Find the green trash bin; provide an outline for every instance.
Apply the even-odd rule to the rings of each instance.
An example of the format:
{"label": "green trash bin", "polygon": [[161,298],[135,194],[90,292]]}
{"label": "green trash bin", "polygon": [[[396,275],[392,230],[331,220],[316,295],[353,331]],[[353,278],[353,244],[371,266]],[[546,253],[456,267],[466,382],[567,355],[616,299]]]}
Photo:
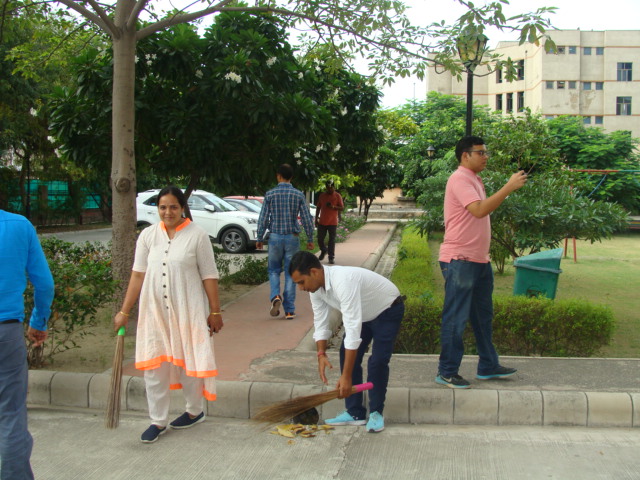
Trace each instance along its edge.
{"label": "green trash bin", "polygon": [[555,298],[559,274],[563,272],[559,267],[563,252],[562,248],[539,252],[534,254],[517,258],[514,262],[516,270],[513,292],[514,295],[525,295],[529,297],[545,296],[551,299]]}

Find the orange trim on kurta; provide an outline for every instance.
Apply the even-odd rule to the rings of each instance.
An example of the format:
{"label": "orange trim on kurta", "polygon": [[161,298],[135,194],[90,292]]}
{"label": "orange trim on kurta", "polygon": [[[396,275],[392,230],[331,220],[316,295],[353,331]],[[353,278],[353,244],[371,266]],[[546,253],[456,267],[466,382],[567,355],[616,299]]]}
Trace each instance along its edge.
{"label": "orange trim on kurta", "polygon": [[[217,400],[217,394],[213,393],[213,394],[208,391],[204,388],[202,393],[205,398],[210,401],[214,401]],[[176,384],[171,384],[170,386],[170,390],[177,390],[182,389],[182,384],[178,383]]]}
{"label": "orange trim on kurta", "polygon": [[[185,218],[184,222],[179,225],[179,226],[174,230],[179,231],[187,226],[191,223],[191,220],[189,218]],[[160,221],[160,226],[165,232],[166,230],[166,226],[163,221]]]}
{"label": "orange trim on kurta", "polygon": [[175,359],[171,356],[162,356],[149,360],[135,363],[135,368],[139,370],[152,370],[160,367],[163,362],[168,362],[185,369],[186,376],[201,378],[213,377],[218,375],[217,369],[208,371],[195,371],[187,370],[185,362],[183,359]]}

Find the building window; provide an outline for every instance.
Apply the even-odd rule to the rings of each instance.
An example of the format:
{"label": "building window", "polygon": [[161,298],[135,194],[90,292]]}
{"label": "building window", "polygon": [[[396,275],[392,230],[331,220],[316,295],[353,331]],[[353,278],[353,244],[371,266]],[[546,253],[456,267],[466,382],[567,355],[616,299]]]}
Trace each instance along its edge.
{"label": "building window", "polygon": [[498,94],[497,96],[496,94],[496,100],[495,107],[496,111],[498,111],[502,112],[503,108],[503,96],[502,94]]}
{"label": "building window", "polygon": [[520,112],[524,111],[524,92],[522,91],[518,92],[517,93],[517,111]]}
{"label": "building window", "polygon": [[508,113],[512,113],[513,109],[513,93],[507,93],[506,96],[506,112]]}
{"label": "building window", "polygon": [[554,115],[545,115],[545,120],[550,120],[554,118]]}
{"label": "building window", "polygon": [[620,115],[629,116],[631,115],[631,97],[616,97],[616,115]]}
{"label": "building window", "polygon": [[604,84],[604,82],[595,82],[595,89],[598,90],[603,90]]}
{"label": "building window", "polygon": [[565,46],[557,46],[557,49],[556,53],[559,54],[565,54],[566,48]]}
{"label": "building window", "polygon": [[600,125],[604,124],[603,123],[603,116],[595,116],[595,124]]}
{"label": "building window", "polygon": [[583,124],[588,125],[592,124],[591,123],[591,118],[590,116],[587,116],[583,117]]}
{"label": "building window", "polygon": [[617,81],[632,81],[632,63],[628,63],[618,62],[617,65]]}
{"label": "building window", "polygon": [[557,81],[557,89],[565,89],[565,81]]}
{"label": "building window", "polygon": [[583,54],[586,55],[591,55],[592,53],[592,48],[590,47],[584,47],[583,50]]}
{"label": "building window", "polygon": [[554,87],[554,83],[556,82],[550,81],[546,81],[546,89],[553,89]]}
{"label": "building window", "polygon": [[568,53],[571,54],[576,54],[577,52],[577,47],[575,46],[569,46],[568,49]]}
{"label": "building window", "polygon": [[524,60],[519,60],[517,64],[517,79],[520,80],[524,80],[525,76],[524,65]]}
{"label": "building window", "polygon": [[571,89],[576,89],[577,85],[577,82],[575,81],[569,81],[568,84],[568,88]]}
{"label": "building window", "polygon": [[496,70],[496,83],[502,83],[502,70],[500,69],[498,70]]}
{"label": "building window", "polygon": [[604,55],[604,47],[596,47],[596,55]]}
{"label": "building window", "polygon": [[583,90],[591,90],[592,88],[591,82],[583,82]]}

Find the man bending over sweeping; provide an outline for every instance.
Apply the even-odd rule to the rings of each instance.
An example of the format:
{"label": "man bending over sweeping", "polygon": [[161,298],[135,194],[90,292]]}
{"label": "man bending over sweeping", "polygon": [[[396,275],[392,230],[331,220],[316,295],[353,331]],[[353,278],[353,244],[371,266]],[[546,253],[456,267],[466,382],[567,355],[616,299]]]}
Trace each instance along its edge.
{"label": "man bending over sweeping", "polygon": [[[335,426],[350,425],[366,425],[367,432],[381,432],[384,428],[383,412],[389,375],[389,363],[404,311],[404,302],[397,287],[385,277],[364,268],[344,266],[323,266],[317,257],[310,252],[300,251],[292,257],[290,268],[291,277],[301,290],[309,292],[314,312],[314,338],[316,342],[319,374],[324,384],[328,383],[325,373],[326,367],[333,368],[326,354],[327,342],[333,333],[329,324],[330,309],[334,308],[341,312],[345,333],[340,349],[340,359],[341,375],[336,386],[339,391],[339,398],[345,398],[346,411],[334,418],[325,420],[326,424]],[[373,340],[372,350],[367,365],[367,381],[374,385],[369,394],[369,420],[366,422],[366,410],[363,400],[363,393],[350,394],[352,385],[363,383],[362,359]]]}

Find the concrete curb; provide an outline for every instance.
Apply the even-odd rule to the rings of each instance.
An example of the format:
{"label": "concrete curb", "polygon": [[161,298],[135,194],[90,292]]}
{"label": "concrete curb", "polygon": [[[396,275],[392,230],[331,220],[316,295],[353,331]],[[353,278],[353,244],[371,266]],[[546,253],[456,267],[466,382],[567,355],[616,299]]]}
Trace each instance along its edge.
{"label": "concrete curb", "polygon": [[[393,387],[388,389],[385,417],[389,423],[472,425],[580,426],[585,427],[640,427],[640,393],[557,391],[523,391],[497,390]],[[98,409],[105,410],[111,375],[52,371],[31,371],[29,381],[28,404]],[[220,417],[248,419],[262,406],[296,397],[326,391],[326,387],[285,383],[262,382],[218,381],[218,400],[207,404],[207,415]],[[148,408],[143,378],[126,376],[122,380],[122,396],[121,411],[146,412]],[[342,400],[335,399],[318,408],[321,418],[330,418],[344,409]],[[171,413],[180,414],[184,408],[181,392],[172,392]]]}
{"label": "concrete curb", "polygon": [[382,255],[386,250],[398,227],[398,223],[396,222],[393,228],[390,228],[382,242],[374,252],[369,255],[369,256],[361,266],[362,267],[370,270],[374,270],[380,259]]}

